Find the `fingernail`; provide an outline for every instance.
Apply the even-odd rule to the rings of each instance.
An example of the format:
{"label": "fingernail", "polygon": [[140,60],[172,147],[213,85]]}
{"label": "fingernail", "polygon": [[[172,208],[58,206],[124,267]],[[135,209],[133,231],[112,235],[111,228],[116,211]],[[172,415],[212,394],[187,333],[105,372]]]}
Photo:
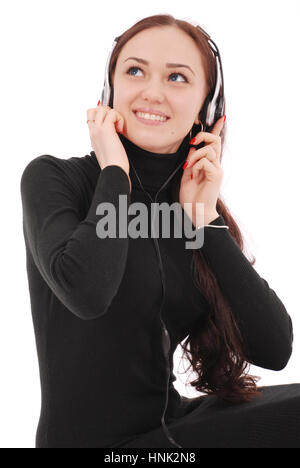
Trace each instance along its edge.
{"label": "fingernail", "polygon": [[190,144],[192,144],[196,142],[196,137],[195,137],[191,139],[189,143]]}
{"label": "fingernail", "polygon": [[183,170],[184,169],[188,166],[188,161],[186,161],[183,166]]}
{"label": "fingernail", "polygon": [[226,120],[226,115],[224,115],[224,124]]}
{"label": "fingernail", "polygon": [[100,99],[97,104],[98,107],[100,103]]}

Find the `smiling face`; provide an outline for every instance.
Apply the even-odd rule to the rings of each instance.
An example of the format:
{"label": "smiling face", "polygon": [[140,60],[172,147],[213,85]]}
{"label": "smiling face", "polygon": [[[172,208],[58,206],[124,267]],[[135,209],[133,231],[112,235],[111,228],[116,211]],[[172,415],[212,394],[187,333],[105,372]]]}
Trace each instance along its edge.
{"label": "smiling face", "polygon": [[[208,91],[205,74],[199,50],[191,37],[183,31],[175,27],[165,26],[167,27],[155,27],[140,32],[133,37],[125,44],[120,53],[117,61],[114,75],[112,79],[114,90],[113,108],[121,113],[125,120],[124,135],[137,145],[146,150],[158,153],[172,153],[177,151],[183,139],[191,129],[194,123],[199,123],[198,116]],[[169,117],[166,121],[161,123],[157,121],[140,119],[135,113],[135,109],[149,109],[155,112],[161,112]]]}

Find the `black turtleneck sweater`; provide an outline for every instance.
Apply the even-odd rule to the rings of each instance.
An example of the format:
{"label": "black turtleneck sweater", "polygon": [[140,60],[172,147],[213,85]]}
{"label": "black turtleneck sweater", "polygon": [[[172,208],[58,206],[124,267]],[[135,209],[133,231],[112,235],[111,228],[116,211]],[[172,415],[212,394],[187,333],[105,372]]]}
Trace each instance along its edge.
{"label": "black turtleneck sweater", "polygon": [[[130,162],[131,194],[127,175],[120,166],[110,165],[101,170],[94,152],[87,156],[62,159],[49,155],[41,155],[29,162],[21,177],[21,192],[23,211],[23,227],[26,250],[28,282],[40,373],[41,391],[41,413],[36,435],[36,448],[67,447],[71,448],[116,447],[135,437],[159,427],[166,400],[166,363],[162,342],[163,331],[159,315],[162,298],[162,285],[157,255],[152,238],[99,238],[96,234],[96,225],[101,216],[96,214],[97,204],[110,201],[119,210],[119,195],[127,195],[127,207],[136,202],[142,202],[150,208],[151,200],[175,168],[183,165],[189,151],[188,134],[176,153],[170,154],[156,154],[140,148],[120,134]],[[202,250],[239,324],[250,363],[269,369],[280,370],[286,365],[291,354],[293,336],[291,319],[277,295],[259,275],[242,252],[228,230],[205,227]],[[191,268],[192,250],[185,248],[186,238],[158,238],[165,279],[165,295],[161,314],[170,338],[169,363],[172,372],[172,356],[178,344],[196,327],[200,327],[209,310],[209,305],[194,283]],[[165,421],[174,419],[183,400],[173,385],[176,376],[171,372]],[[159,192],[156,203],[171,202],[171,183],[184,172],[181,166],[169,183]],[[224,217],[220,216],[209,224],[224,225]],[[142,189],[132,165],[150,197]]]}

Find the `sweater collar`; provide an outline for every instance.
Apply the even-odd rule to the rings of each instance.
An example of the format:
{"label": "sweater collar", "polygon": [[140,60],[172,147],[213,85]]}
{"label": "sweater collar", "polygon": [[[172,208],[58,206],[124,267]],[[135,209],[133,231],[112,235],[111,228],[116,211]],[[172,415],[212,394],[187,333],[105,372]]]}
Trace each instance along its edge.
{"label": "sweater collar", "polygon": [[[157,192],[171,175],[175,170],[175,172],[163,190],[167,190],[171,181],[183,169],[174,170],[183,164],[188,155],[190,138],[188,133],[180,145],[176,152],[167,154],[148,151],[138,146],[122,134],[118,134],[127,154],[130,165],[130,170],[129,175],[132,183],[132,187],[140,189],[140,184],[136,174],[137,173],[145,189],[152,192]],[[135,170],[131,167],[134,166]]]}

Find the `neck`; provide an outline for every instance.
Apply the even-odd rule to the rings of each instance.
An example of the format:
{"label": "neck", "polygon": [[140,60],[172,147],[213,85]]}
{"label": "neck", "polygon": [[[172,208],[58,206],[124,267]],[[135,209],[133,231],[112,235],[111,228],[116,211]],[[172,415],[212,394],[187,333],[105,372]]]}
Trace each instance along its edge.
{"label": "neck", "polygon": [[[120,139],[126,151],[130,165],[130,171],[129,175],[132,183],[132,188],[140,188],[140,184],[136,174],[137,173],[145,189],[154,192],[152,191],[158,191],[175,169],[182,165],[187,157],[189,150],[189,134],[183,139],[177,151],[173,153],[155,153],[144,149],[138,146],[122,134],[119,134]],[[168,189],[169,182],[165,188]],[[181,170],[179,168],[176,174]]]}

